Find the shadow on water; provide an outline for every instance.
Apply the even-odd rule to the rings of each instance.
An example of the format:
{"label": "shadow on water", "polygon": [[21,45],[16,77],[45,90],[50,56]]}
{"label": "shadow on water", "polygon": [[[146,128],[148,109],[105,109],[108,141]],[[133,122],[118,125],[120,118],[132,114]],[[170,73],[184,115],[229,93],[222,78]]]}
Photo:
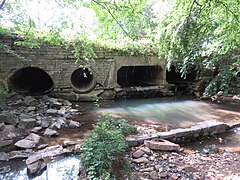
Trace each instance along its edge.
{"label": "shadow on water", "polygon": [[27,171],[27,169],[24,161],[14,160],[15,161],[10,161],[6,163],[8,165],[4,166],[4,165],[5,164],[0,162],[0,167],[4,167],[8,169],[5,170],[10,170],[9,172],[3,173],[0,172],[0,179],[3,180],[30,180],[28,179],[35,180],[73,180],[78,178],[79,169],[80,165],[80,160],[79,156],[75,155],[76,156],[71,155],[73,156],[63,156],[59,157],[55,160],[47,164],[47,170],[43,171],[41,175],[34,177],[28,176]]}

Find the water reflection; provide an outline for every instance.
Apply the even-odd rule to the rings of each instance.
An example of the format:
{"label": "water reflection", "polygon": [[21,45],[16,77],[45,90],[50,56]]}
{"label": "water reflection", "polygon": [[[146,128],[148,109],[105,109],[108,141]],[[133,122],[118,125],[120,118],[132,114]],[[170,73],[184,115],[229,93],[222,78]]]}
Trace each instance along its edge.
{"label": "water reflection", "polygon": [[[60,157],[56,160],[49,163],[48,162],[47,168],[42,174],[36,177],[30,177],[27,175],[27,171],[25,163],[22,161],[11,161],[7,163],[11,168],[10,172],[0,174],[0,179],[3,180],[30,180],[28,179],[35,180],[77,180],[78,178],[79,169],[80,165],[80,158],[77,156],[70,156],[68,157]],[[4,165],[3,163],[2,166]]]}
{"label": "water reflection", "polygon": [[128,106],[117,107],[113,108],[103,108],[98,110],[97,112],[103,114],[111,114],[115,116],[123,117],[128,118],[136,118],[139,120],[145,120],[158,121],[167,125],[171,125],[173,124],[178,127],[181,127],[187,124],[191,125],[197,122],[207,120],[214,119],[218,118],[211,113],[216,107],[215,105],[197,101],[180,101],[178,102],[146,103],[141,105],[137,104],[132,104]]}

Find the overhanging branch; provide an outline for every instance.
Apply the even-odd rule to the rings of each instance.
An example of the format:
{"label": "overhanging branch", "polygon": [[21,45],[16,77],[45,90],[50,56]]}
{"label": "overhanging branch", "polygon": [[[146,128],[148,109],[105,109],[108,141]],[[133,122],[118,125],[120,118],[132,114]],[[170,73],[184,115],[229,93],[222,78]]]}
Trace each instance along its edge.
{"label": "overhanging branch", "polygon": [[2,9],[6,1],[7,0],[3,0],[0,6],[0,11]]}
{"label": "overhanging branch", "polygon": [[110,15],[119,26],[122,30],[129,38],[133,39],[133,37],[125,30],[123,26],[117,19],[113,14],[106,4],[105,2],[98,2],[95,0],[93,0],[91,1],[99,5],[105,9]]}

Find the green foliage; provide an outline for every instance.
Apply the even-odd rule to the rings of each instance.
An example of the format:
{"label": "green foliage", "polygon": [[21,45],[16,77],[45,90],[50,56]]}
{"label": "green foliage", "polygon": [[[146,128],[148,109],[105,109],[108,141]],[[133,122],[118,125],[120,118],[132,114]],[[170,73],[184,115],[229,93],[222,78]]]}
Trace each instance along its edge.
{"label": "green foliage", "polygon": [[88,39],[89,38],[85,35],[83,34],[78,36],[80,37],[68,42],[65,44],[68,49],[72,49],[71,50],[74,55],[76,59],[76,63],[80,64],[84,63],[86,67],[91,62],[95,62],[96,56],[97,58],[94,48],[94,43]]}
{"label": "green foliage", "polygon": [[[216,91],[222,90],[228,93],[235,93],[239,92],[238,81],[239,83],[239,54],[240,42],[239,29],[240,25],[239,0],[175,0],[163,1],[153,0],[149,1],[145,0],[130,0],[113,1],[91,0],[93,1],[83,0],[76,1],[70,0],[63,0],[57,1],[43,0],[49,3],[55,2],[56,9],[63,10],[64,14],[68,12],[73,12],[70,14],[80,14],[81,11],[89,10],[86,14],[90,16],[90,12],[95,15],[94,27],[89,28],[86,20],[84,25],[78,22],[83,22],[88,17],[84,16],[76,20],[68,15],[64,16],[60,15],[56,17],[56,21],[51,21],[47,28],[39,26],[40,23],[24,8],[22,2],[18,0],[11,0],[5,4],[0,14],[0,34],[9,34],[4,27],[7,19],[14,25],[11,30],[18,34],[20,37],[24,37],[24,40],[18,41],[14,44],[34,48],[38,48],[43,41],[55,45],[65,45],[73,52],[77,63],[87,65],[96,58],[95,48],[96,44],[108,49],[116,50],[121,53],[125,54],[146,56],[147,55],[157,55],[166,59],[168,67],[175,65],[184,78],[193,69],[198,71],[199,75],[207,69],[218,73],[206,90],[206,94],[210,95]],[[74,34],[65,33],[69,31]],[[5,48],[0,43],[1,48]]]}
{"label": "green foliage", "polygon": [[[219,73],[206,90],[206,94],[210,95],[218,90],[222,90],[228,93],[235,93],[234,87],[230,87],[232,82],[236,79],[236,71],[240,72],[239,69],[231,67],[233,65],[238,61],[239,57],[234,59],[232,57],[230,62],[229,57],[230,53],[238,48],[240,44],[240,38],[239,34],[240,18],[239,10],[240,2],[236,0],[229,1],[225,0],[220,1],[216,0],[211,1],[199,0],[188,1],[184,0],[175,1],[175,5],[172,10],[159,25],[158,28],[159,38],[155,40],[158,44],[159,50],[167,58],[169,67],[173,64],[180,64],[180,71],[184,76],[193,68],[198,69],[200,73],[205,69],[218,70]],[[239,55],[239,50],[236,54],[231,54],[231,56]]]}
{"label": "green foliage", "polygon": [[84,143],[82,145],[83,152],[81,158],[83,165],[86,169],[88,178],[91,179],[117,179],[120,177],[124,177],[125,175],[129,175],[130,171],[130,165],[126,159],[125,160],[127,146],[125,142],[124,134],[128,134],[136,131],[136,129],[130,125],[126,124],[126,121],[122,120],[115,120],[110,117],[103,117],[96,125],[93,131],[84,139]]}
{"label": "green foliage", "polygon": [[145,9],[147,2],[146,0],[135,0],[127,1],[129,0],[114,1],[110,1],[92,0],[88,6],[94,10],[98,18],[99,24],[99,28],[98,32],[100,36],[100,38],[104,39],[108,39],[129,38],[133,40],[139,39],[148,33],[148,30],[150,26],[150,20],[147,13],[146,9]]}
{"label": "green foliage", "polygon": [[7,93],[6,89],[2,87],[0,87],[0,96],[1,96]]}

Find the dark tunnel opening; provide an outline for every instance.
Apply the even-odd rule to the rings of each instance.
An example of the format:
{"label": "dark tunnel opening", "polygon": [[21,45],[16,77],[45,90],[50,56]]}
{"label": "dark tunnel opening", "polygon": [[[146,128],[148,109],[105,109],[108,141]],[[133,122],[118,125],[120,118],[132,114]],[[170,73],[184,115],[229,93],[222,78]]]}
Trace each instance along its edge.
{"label": "dark tunnel opening", "polygon": [[9,85],[12,90],[18,93],[25,94],[44,94],[49,92],[52,90],[53,90],[54,85],[51,77],[43,70],[39,68],[35,67],[26,67],[18,70],[10,77],[9,81]]}
{"label": "dark tunnel opening", "polygon": [[122,66],[117,72],[117,83],[122,87],[127,87],[140,86],[144,87],[149,86],[154,86],[159,85],[162,78],[162,70],[160,66]]}
{"label": "dark tunnel opening", "polygon": [[175,66],[172,66],[170,70],[171,71],[167,71],[166,78],[167,82],[173,84],[179,84],[193,82],[196,80],[197,76],[197,71],[193,70],[185,76],[187,77],[185,78],[180,76],[182,75],[182,74],[176,70]]}
{"label": "dark tunnel opening", "polygon": [[96,80],[93,72],[87,68],[78,68],[72,73],[71,77],[71,81],[72,87],[73,87],[75,91],[82,93],[86,93],[91,91],[95,88],[96,84]]}
{"label": "dark tunnel opening", "polygon": [[193,70],[187,74],[185,78],[184,77],[183,78],[181,73],[177,71],[175,66],[171,66],[171,68],[168,72],[167,70],[166,78],[167,82],[175,85],[174,92],[180,92],[186,94],[184,93],[189,93],[190,89],[189,89],[191,84],[195,82],[196,82],[197,76],[197,71],[195,70]]}

